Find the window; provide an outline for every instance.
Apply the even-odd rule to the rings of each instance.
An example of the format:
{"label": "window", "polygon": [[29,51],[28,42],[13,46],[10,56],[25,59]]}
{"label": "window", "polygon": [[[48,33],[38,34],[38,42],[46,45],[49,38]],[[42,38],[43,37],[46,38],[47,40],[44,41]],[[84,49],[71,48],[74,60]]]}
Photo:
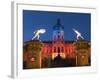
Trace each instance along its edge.
{"label": "window", "polygon": [[58,39],[60,39],[60,35],[58,35]]}
{"label": "window", "polygon": [[62,54],[64,52],[64,48],[62,46],[61,50]]}
{"label": "window", "polygon": [[54,47],[54,52],[56,52],[56,47]]}
{"label": "window", "polygon": [[58,53],[60,53],[60,47],[58,47]]}

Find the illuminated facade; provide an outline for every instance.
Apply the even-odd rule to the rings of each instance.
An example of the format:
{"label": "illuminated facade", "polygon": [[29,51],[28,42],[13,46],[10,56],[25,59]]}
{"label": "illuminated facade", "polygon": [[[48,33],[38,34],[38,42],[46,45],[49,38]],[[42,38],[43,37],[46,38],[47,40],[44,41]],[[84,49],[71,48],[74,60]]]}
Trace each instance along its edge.
{"label": "illuminated facade", "polygon": [[59,19],[58,19],[56,24],[57,25],[53,26],[53,30],[52,41],[50,42],[45,42],[44,40],[43,44],[44,42],[44,46],[42,50],[42,55],[43,57],[47,57],[51,56],[52,58],[53,59],[59,55],[62,57],[60,58],[66,58],[66,57],[70,58],[74,58],[75,56],[74,51],[75,53],[75,50],[74,41],[64,41],[64,26],[62,25],[61,24]]}
{"label": "illuminated facade", "polygon": [[[68,67],[83,66],[87,66],[91,65],[91,61],[90,57],[91,58],[90,54],[91,50],[90,46],[90,42],[88,42],[85,40],[80,40],[82,39],[75,41],[65,41],[64,38],[64,26],[61,24],[59,19],[58,18],[56,25],[53,26],[53,35],[51,35],[52,37],[52,41],[45,41],[33,40],[26,42],[24,42],[23,51],[23,68],[26,69],[40,68],[44,68],[59,67]],[[41,45],[42,43],[42,47]]]}

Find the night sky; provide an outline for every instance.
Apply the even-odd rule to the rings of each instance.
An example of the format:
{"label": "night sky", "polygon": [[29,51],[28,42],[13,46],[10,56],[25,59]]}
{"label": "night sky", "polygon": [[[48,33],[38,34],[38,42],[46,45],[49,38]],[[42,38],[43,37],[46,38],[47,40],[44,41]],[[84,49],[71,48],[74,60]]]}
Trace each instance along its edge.
{"label": "night sky", "polygon": [[71,12],[73,13],[67,12],[57,12],[43,11],[39,11],[27,10],[23,10],[23,39],[24,41],[28,41],[32,39],[33,35],[33,32],[36,30],[41,28],[45,28],[46,29],[46,33],[45,34],[41,34],[40,36],[40,40],[46,41],[50,41],[52,40],[53,28],[53,27],[56,23],[58,18],[59,20],[60,18],[61,23],[64,27],[64,37],[65,41],[69,41],[76,40],[76,35],[72,29],[73,28],[77,29],[80,33],[81,32],[82,35],[85,39],[86,40],[90,41],[91,37],[91,14],[89,13],[79,13]]}

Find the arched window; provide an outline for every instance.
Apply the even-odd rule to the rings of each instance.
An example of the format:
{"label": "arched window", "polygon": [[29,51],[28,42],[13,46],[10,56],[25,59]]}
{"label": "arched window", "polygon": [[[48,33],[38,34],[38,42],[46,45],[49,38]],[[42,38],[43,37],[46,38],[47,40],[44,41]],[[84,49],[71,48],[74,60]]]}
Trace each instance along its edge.
{"label": "arched window", "polygon": [[58,35],[58,39],[60,39],[60,35]]}
{"label": "arched window", "polygon": [[54,52],[56,52],[56,47],[54,47]]}
{"label": "arched window", "polygon": [[60,47],[58,47],[58,53],[60,53]]}
{"label": "arched window", "polygon": [[62,46],[61,50],[62,54],[64,52],[64,48]]}

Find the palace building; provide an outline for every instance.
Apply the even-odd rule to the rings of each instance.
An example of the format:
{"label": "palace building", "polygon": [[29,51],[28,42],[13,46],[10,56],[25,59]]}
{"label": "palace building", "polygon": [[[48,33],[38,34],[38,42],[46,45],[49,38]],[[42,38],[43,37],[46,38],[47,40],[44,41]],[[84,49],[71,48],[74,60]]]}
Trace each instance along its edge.
{"label": "palace building", "polygon": [[[41,50],[40,49],[41,54],[39,56],[38,54],[37,62],[36,59],[37,52],[35,55],[34,51],[35,52],[34,50],[38,50],[39,45],[38,41],[33,40],[33,41],[24,42],[23,55],[23,67],[24,69],[33,68],[39,68],[39,67],[44,68],[59,67],[65,67],[69,66],[67,67],[76,66],[85,66],[90,65],[90,43],[85,40],[80,40],[82,39],[75,41],[65,41],[64,38],[64,26],[61,24],[60,19],[58,19],[56,25],[53,26],[53,35],[51,35],[52,37],[52,41],[42,41],[41,43],[43,44]],[[39,63],[38,67],[34,67],[35,65],[32,64],[37,64]],[[32,45],[36,47],[38,48],[36,48],[32,49]],[[37,45],[38,43],[38,47]],[[36,62],[38,63],[35,63]]]}
{"label": "palace building", "polygon": [[65,41],[64,38],[64,26],[61,24],[59,19],[58,19],[56,24],[57,25],[53,26],[53,30],[52,41],[46,41],[48,42],[44,41],[43,44],[44,42],[44,46],[42,50],[42,56],[45,57],[51,56],[53,60],[56,56],[57,58],[57,55],[60,55],[62,59],[63,58],[70,57],[70,58],[74,57],[73,58],[75,57],[74,53],[75,51],[75,47],[73,42],[75,41]]}

